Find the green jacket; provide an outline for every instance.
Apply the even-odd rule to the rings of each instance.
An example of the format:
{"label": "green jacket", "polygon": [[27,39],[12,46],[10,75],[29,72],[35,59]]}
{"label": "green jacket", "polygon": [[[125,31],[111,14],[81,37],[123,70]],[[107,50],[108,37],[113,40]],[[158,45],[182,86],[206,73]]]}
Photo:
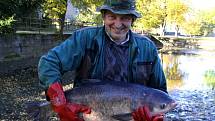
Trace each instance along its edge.
{"label": "green jacket", "polygon": [[[41,86],[47,89],[49,85],[57,81],[61,81],[61,77],[65,72],[70,71],[77,71],[76,81],[79,80],[88,78],[93,79],[103,79],[104,57],[104,50],[103,52],[105,38],[105,34],[104,27],[88,27],[76,31],[65,41],[61,44],[50,50],[47,55],[42,56],[39,62],[38,68],[38,72]],[[144,85],[162,90],[166,92],[167,91],[166,84],[166,80],[161,66],[159,57],[154,43],[145,37],[134,33],[129,31],[130,36],[129,47],[129,63],[128,78],[129,82],[144,84]]]}

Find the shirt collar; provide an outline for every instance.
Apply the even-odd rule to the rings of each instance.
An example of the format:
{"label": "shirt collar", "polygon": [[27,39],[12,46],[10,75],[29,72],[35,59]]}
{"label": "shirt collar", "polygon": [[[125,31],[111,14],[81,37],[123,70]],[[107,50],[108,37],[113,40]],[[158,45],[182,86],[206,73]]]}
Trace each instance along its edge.
{"label": "shirt collar", "polygon": [[106,33],[110,39],[112,41],[116,44],[118,45],[122,45],[129,41],[129,36],[130,38],[129,33],[130,32],[127,33],[126,38],[125,40],[119,43],[113,40],[113,38],[109,35],[108,31],[107,33],[105,29],[105,31]]}

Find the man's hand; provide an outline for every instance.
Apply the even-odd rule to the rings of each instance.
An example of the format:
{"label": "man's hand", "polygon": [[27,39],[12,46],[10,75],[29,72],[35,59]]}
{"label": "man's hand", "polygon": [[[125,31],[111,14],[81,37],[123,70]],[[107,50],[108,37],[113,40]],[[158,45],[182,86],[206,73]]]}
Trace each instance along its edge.
{"label": "man's hand", "polygon": [[80,118],[78,114],[81,112],[82,113],[88,114],[92,112],[91,111],[89,107],[82,105],[71,103],[67,103],[67,104],[64,109],[60,112],[58,114],[60,118],[61,121],[85,121],[81,118]]}
{"label": "man's hand", "polygon": [[72,103],[67,102],[64,94],[63,89],[60,83],[57,82],[51,85],[50,86],[47,92],[47,95],[50,99],[51,104],[53,109],[59,116],[61,121],[84,121],[83,119],[79,117],[79,113],[84,113],[89,114],[91,111],[92,110],[88,107],[83,105]]}
{"label": "man's hand", "polygon": [[164,115],[160,114],[153,116],[151,116],[150,112],[147,106],[142,106],[144,107],[141,107],[136,110],[132,113],[132,118],[133,116],[134,121],[163,121],[163,116]]}

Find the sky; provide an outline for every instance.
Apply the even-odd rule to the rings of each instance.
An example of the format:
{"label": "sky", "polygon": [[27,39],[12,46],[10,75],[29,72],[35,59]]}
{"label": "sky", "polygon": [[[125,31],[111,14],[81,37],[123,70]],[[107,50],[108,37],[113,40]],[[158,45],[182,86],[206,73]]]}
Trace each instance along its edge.
{"label": "sky", "polygon": [[215,8],[215,0],[189,0],[192,2],[190,4],[192,8],[198,9],[205,10],[213,8]]}

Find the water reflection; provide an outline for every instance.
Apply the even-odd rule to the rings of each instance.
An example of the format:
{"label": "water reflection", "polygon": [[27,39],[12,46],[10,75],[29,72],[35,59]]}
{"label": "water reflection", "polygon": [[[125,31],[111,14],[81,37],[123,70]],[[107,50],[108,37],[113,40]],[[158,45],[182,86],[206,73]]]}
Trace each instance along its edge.
{"label": "water reflection", "polygon": [[[193,90],[210,89],[215,87],[215,52],[209,51],[197,50],[193,51],[192,49],[192,52],[196,54],[187,54],[187,55],[183,53],[183,55],[177,54],[178,55],[172,54],[161,54],[160,56],[162,60],[163,64],[164,72],[166,76],[167,80],[168,87],[168,91],[170,91],[174,89],[182,89]],[[190,51],[186,53],[192,53]]]}
{"label": "water reflection", "polygon": [[163,61],[164,72],[166,76],[168,83],[168,90],[172,90],[172,89],[181,87],[183,84],[182,78],[186,75],[185,74],[179,67],[180,65],[178,59],[179,61],[178,56],[174,55],[176,56],[167,55],[163,55],[162,57]]}

